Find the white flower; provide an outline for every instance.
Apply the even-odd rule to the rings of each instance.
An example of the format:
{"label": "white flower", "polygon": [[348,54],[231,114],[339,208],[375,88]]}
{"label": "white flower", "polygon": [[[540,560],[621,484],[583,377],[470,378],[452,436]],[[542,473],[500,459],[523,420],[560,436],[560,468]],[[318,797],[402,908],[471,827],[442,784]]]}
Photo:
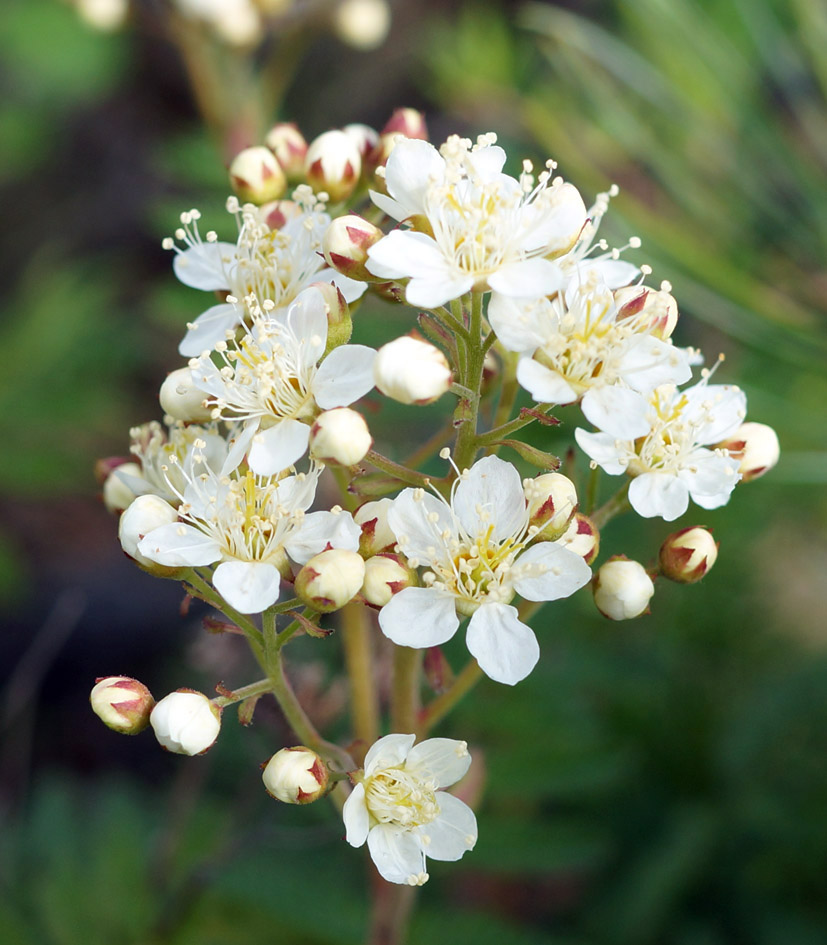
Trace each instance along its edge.
{"label": "white flower", "polygon": [[552,163],[534,182],[528,163],[519,180],[502,173],[506,156],[493,135],[481,136],[473,149],[470,141],[452,135],[438,153],[432,145],[420,140],[400,140],[388,159],[385,180],[389,196],[371,192],[374,203],[396,220],[411,219],[419,231],[396,229],[369,250],[369,270],[378,277],[388,279],[410,278],[405,295],[411,305],[433,308],[476,288],[514,297],[544,296],[560,289],[567,281],[561,268],[546,257],[562,255],[574,245],[586,221],[586,208],[575,187],[551,176]]}
{"label": "white flower", "polygon": [[347,842],[356,848],[367,842],[372,858],[381,876],[389,882],[421,886],[429,878],[425,868],[426,856],[440,861],[457,861],[476,844],[477,824],[473,811],[462,801],[441,789],[457,782],[467,771],[471,762],[466,743],[445,738],[433,738],[414,745],[415,735],[391,734],[378,740],[366,754],[363,773],[354,775],[358,782],[342,808]]}
{"label": "white flower", "polygon": [[348,513],[338,510],[305,513],[313,501],[320,469],[314,466],[310,472],[288,475],[280,479],[257,476],[251,471],[217,475],[210,470],[189,480],[178,509],[179,520],[148,532],[138,545],[138,552],[153,561],[172,567],[205,567],[219,562],[213,574],[214,587],[230,605],[242,613],[258,613],[275,603],[279,597],[281,573],[289,570],[288,556],[301,565],[328,546],[354,551],[358,548],[360,531]]}
{"label": "white flower", "polygon": [[313,286],[302,292],[286,311],[254,314],[253,330],[238,342],[216,344],[216,353],[224,363],[219,367],[208,354],[190,361],[193,383],[206,393],[217,414],[227,419],[245,421],[244,430],[236,439],[231,455],[233,465],[247,453],[250,466],[255,472],[264,475],[276,474],[294,463],[307,451],[311,425],[320,411],[349,405],[373,387],[372,369],[375,351],[362,345],[339,345],[318,364],[324,354],[328,332],[327,308],[322,293]]}
{"label": "white flower", "polygon": [[[690,495],[696,504],[706,509],[713,509],[726,504],[738,478],[739,463],[726,449],[707,449],[737,430],[746,413],[746,397],[739,388],[727,385],[709,385],[706,378],[691,388],[680,391],[669,385],[656,388],[648,398],[648,432],[636,439],[619,437],[611,432],[591,433],[579,428],[574,432],[577,442],[593,461],[611,475],[626,473],[633,477],[629,490],[629,499],[633,508],[644,517],[661,517],[670,522],[686,512]],[[606,391],[606,411],[609,416],[620,415],[625,408],[622,389],[611,388]]]}
{"label": "white flower", "polygon": [[642,437],[648,430],[646,393],[664,383],[685,383],[691,376],[688,353],[653,335],[651,312],[621,317],[609,287],[591,282],[577,284],[550,300],[546,298],[523,300],[493,297],[488,310],[489,321],[505,347],[522,353],[517,372],[518,381],[536,401],[563,404],[581,401],[581,409],[588,420],[601,429],[625,438]]}
{"label": "white flower", "polygon": [[297,188],[294,196],[299,203],[298,212],[288,217],[279,229],[273,230],[262,221],[262,215],[254,205],[246,205],[240,210],[236,198],[228,199],[228,210],[236,216],[239,232],[237,243],[219,242],[212,231],[203,242],[198,228],[199,212],[194,210],[181,214],[181,227],[175,232],[175,240],[186,244],[183,250],[171,239],[164,240],[164,247],[176,251],[173,267],[176,275],[185,285],[211,292],[229,292],[228,300],[207,308],[188,328],[188,332],[179,347],[180,354],[187,357],[199,355],[221,341],[243,321],[244,310],[238,301],[253,294],[261,304],[272,303],[274,313],[286,308],[304,288],[316,281],[332,281],[339,287],[348,303],[362,296],[367,286],[326,267],[321,254],[321,240],[331,220],[307,186]]}
{"label": "white flower", "polygon": [[220,710],[216,708],[204,694],[188,690],[178,690],[161,699],[155,706],[150,715],[149,720],[159,743],[169,751],[180,754],[195,755],[204,753],[213,745],[220,731]]}
{"label": "white flower", "polygon": [[486,674],[498,681],[513,685],[531,672],[539,657],[539,647],[533,631],[519,620],[517,609],[509,604],[516,593],[531,601],[547,601],[567,597],[588,582],[592,573],[582,558],[553,542],[542,541],[528,546],[539,530],[530,524],[530,515],[522,482],[515,467],[495,457],[485,457],[453,483],[451,502],[418,489],[406,489],[395,499],[387,519],[396,535],[400,552],[407,556],[412,567],[425,566],[424,587],[408,587],[395,594],[378,616],[383,633],[397,644],[416,648],[436,646],[446,642],[457,631],[461,616],[470,616],[466,639],[469,650]]}

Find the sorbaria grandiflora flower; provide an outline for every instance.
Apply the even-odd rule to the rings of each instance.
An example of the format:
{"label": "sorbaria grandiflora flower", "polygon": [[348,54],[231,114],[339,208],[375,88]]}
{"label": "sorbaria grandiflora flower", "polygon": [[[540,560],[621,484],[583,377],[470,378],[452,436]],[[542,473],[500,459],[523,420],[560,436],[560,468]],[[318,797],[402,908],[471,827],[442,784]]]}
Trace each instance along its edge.
{"label": "sorbaria grandiflora flower", "polygon": [[746,397],[736,386],[708,384],[709,371],[698,384],[681,391],[671,384],[658,387],[648,397],[648,431],[634,439],[624,434],[626,402],[621,388],[610,388],[605,391],[604,406],[607,415],[601,432],[593,433],[580,428],[575,431],[576,441],[593,461],[611,475],[627,474],[633,477],[629,490],[629,501],[638,514],[673,521],[685,512],[690,498],[703,509],[714,509],[726,504],[739,476],[739,461],[725,449],[708,447],[721,441],[738,429],[746,413]]}
{"label": "sorbaria grandiflora flower", "polygon": [[[209,469],[193,477],[191,470],[180,470],[188,484],[179,496],[178,519],[148,532],[136,547],[140,555],[167,567],[204,567],[218,563],[211,578],[213,585],[229,605],[244,614],[261,612],[278,600],[282,574],[291,575],[289,558],[301,565],[327,547],[357,551],[361,532],[349,513],[337,509],[305,513],[314,500],[320,469],[315,463],[307,473],[294,471],[278,477],[262,477],[247,469],[237,468],[225,474],[217,474]],[[193,457],[193,465],[199,461],[197,452]]]}
{"label": "sorbaria grandiflora flower", "polygon": [[238,341],[217,342],[214,355],[206,354],[190,361],[193,383],[206,393],[216,415],[228,420],[245,421],[230,454],[234,463],[240,461],[246,453],[251,470],[260,475],[274,475],[297,461],[307,450],[312,425],[321,411],[350,405],[372,388],[375,350],[361,345],[339,345],[324,358],[328,334],[327,307],[322,293],[312,286],[304,290],[286,310],[262,309],[250,300],[251,329]]}
{"label": "sorbaria grandiflora flower", "polygon": [[214,744],[220,731],[221,719],[221,712],[203,693],[186,689],[181,689],[169,694],[159,701],[152,710],[149,720],[158,741],[168,751],[179,754],[192,755],[203,754]]}
{"label": "sorbaria grandiflora flower", "polygon": [[414,745],[415,736],[411,734],[390,734],[378,740],[367,752],[363,770],[352,775],[356,785],[342,808],[347,842],[357,848],[367,841],[369,852],[381,876],[389,882],[418,886],[429,879],[425,867],[426,857],[443,861],[456,861],[474,847],[478,837],[475,814],[464,802],[441,789],[456,783],[468,771],[471,761],[465,742],[444,738],[431,738]]}
{"label": "sorbaria grandiflora flower", "polygon": [[[273,314],[285,309],[305,287],[316,281],[336,283],[349,303],[362,296],[366,286],[328,268],[321,254],[322,238],[331,220],[323,204],[305,184],[295,189],[293,202],[281,201],[278,214],[267,214],[267,209],[248,204],[241,206],[236,198],[228,198],[227,209],[236,219],[239,232],[236,243],[218,241],[216,233],[210,230],[202,240],[198,225],[200,214],[196,209],[182,214],[174,238],[164,239],[164,247],[176,251],[173,266],[176,276],[185,285],[207,291],[228,293],[227,299],[207,309],[192,323],[179,347],[180,354],[186,357],[199,355],[224,339],[242,323],[246,312],[241,301],[252,294],[262,306],[271,302]],[[282,224],[272,229],[266,220],[275,218]]]}
{"label": "sorbaria grandiflora flower", "polygon": [[530,524],[531,479],[523,483],[515,467],[493,455],[480,460],[454,480],[449,501],[420,489],[405,489],[395,500],[387,517],[401,551],[413,566],[427,569],[422,576],[423,587],[408,587],[395,594],[378,615],[382,631],[396,644],[417,648],[436,646],[446,642],[458,629],[461,617],[470,617],[466,637],[467,647],[488,677],[512,685],[531,673],[539,657],[539,647],[533,630],[519,620],[517,609],[510,604],[516,593],[531,601],[548,601],[568,597],[589,581],[592,572],[580,556],[551,541],[532,542],[540,529]]}

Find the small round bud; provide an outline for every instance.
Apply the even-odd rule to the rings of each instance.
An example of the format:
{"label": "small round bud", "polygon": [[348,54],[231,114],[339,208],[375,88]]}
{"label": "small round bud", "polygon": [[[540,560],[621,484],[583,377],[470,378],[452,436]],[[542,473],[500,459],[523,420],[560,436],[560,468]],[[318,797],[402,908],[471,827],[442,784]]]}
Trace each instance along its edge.
{"label": "small round bud", "polygon": [[309,443],[309,453],[312,458],[326,463],[344,466],[351,466],[361,461],[369,451],[373,442],[367,424],[361,414],[347,407],[339,407],[321,413],[311,427]]}
{"label": "small round bud", "polygon": [[359,50],[366,51],[375,49],[383,43],[389,33],[391,18],[390,9],[386,0],[342,0],[336,8],[333,19],[333,23],[336,34],[345,43]]}
{"label": "small round bud", "polygon": [[351,137],[341,130],[331,130],[317,137],[309,146],[305,160],[305,170],[307,181],[315,192],[326,192],[331,202],[338,203],[347,199],[356,187],[361,173],[361,158],[357,146]]}
{"label": "small round bud", "polygon": [[325,796],[331,785],[328,767],[316,752],[303,746],[282,749],[272,756],[262,770],[262,779],[266,789],[271,796],[280,801],[291,804],[309,804]]}
{"label": "small round bud", "polygon": [[150,716],[150,723],[159,742],[168,751],[192,756],[205,753],[216,742],[220,729],[220,710],[203,694],[194,690],[180,689],[166,696],[157,703]]}
{"label": "small round bud", "polygon": [[204,404],[207,395],[193,384],[192,377],[192,372],[190,368],[180,368],[170,373],[161,385],[159,396],[160,404],[165,413],[173,418],[184,422],[201,423],[209,421],[211,417],[211,408]]}
{"label": "small round bud", "polygon": [[120,466],[131,461],[128,457],[118,456],[99,458],[94,465],[94,474],[96,482],[102,486],[106,481],[114,470]]}
{"label": "small round bud", "polygon": [[178,520],[178,512],[166,501],[156,495],[140,495],[130,504],[120,517],[118,536],[125,553],[150,570],[160,567],[157,563],[147,558],[138,552],[138,544],[146,535],[155,529]]}
{"label": "small round bud", "polygon": [[780,445],[775,430],[767,425],[755,422],[745,422],[726,440],[718,444],[717,447],[727,449],[733,457],[739,460],[739,471],[744,482],[759,478],[775,466],[780,458]]}
{"label": "small round bud", "polygon": [[260,205],[278,199],[286,191],[287,181],[285,175],[274,155],[268,148],[261,146],[246,148],[237,154],[231,163],[229,171],[231,185],[241,201]]}
{"label": "small round bud", "polygon": [[129,477],[146,482],[141,466],[137,463],[127,462],[119,465],[109,476],[103,484],[102,493],[103,502],[108,511],[116,513],[121,513],[130,506],[139,494],[124,477]]}
{"label": "small round bud", "polygon": [[391,600],[392,596],[407,587],[416,586],[418,582],[416,571],[408,566],[405,558],[399,555],[383,553],[372,556],[365,563],[365,575],[361,593],[367,603],[376,607],[383,607]]}
{"label": "small round bud", "polygon": [[383,231],[373,224],[356,215],[351,214],[333,219],[322,239],[323,254],[328,265],[353,279],[365,281],[374,281],[375,277],[367,269],[368,250],[384,236]]}
{"label": "small round bud", "polygon": [[301,569],[295,579],[295,592],[306,605],[321,613],[327,613],[340,609],[358,593],[364,580],[365,570],[365,562],[358,553],[341,549],[329,549],[312,557]]}
{"label": "small round bud", "polygon": [[583,557],[587,564],[591,565],[599,553],[600,539],[599,531],[591,519],[577,511],[571,520],[565,532],[558,540],[559,545]]}
{"label": "small round bud", "polygon": [[366,124],[354,123],[344,126],[343,131],[353,140],[357,147],[364,162],[372,153],[379,141],[379,135],[377,131]]}
{"label": "small round bud", "polygon": [[305,159],[308,148],[307,142],[295,123],[282,122],[274,125],[267,134],[265,138],[265,144],[273,153],[286,176],[288,181],[292,183],[298,183],[304,180],[304,173]]}
{"label": "small round bud", "polygon": [[701,580],[717,559],[718,546],[709,530],[698,526],[683,529],[669,536],[662,545],[659,552],[659,561],[661,573],[669,579],[681,583],[694,583]]}
{"label": "small round bud", "polygon": [[656,337],[665,340],[671,337],[678,320],[678,306],[673,296],[668,292],[639,285],[631,285],[614,291],[614,298],[618,311],[616,315],[618,322],[634,316],[639,324],[648,326],[650,333]]}
{"label": "small round bud", "polygon": [[155,701],[147,687],[137,680],[129,677],[112,676],[99,678],[90,693],[90,703],[94,712],[110,729],[123,734],[134,735],[145,729],[149,723],[151,713],[155,705]]}
{"label": "small round bud", "polygon": [[423,113],[413,108],[402,107],[395,110],[381,131],[381,135],[392,134],[400,134],[407,138],[428,140],[428,130]]}
{"label": "small round bud", "polygon": [[347,343],[350,339],[352,332],[352,319],[349,306],[339,288],[333,282],[316,282],[311,285],[321,292],[325,302],[328,326],[328,333],[325,354],[329,354],[334,348]]}
{"label": "small round bud", "polygon": [[576,489],[572,481],[560,473],[547,473],[525,481],[524,486],[529,515],[529,524],[540,529],[537,535],[537,540],[554,541],[564,534],[578,506]]}
{"label": "small round bud", "polygon": [[452,377],[450,367],[444,354],[432,344],[409,336],[403,336],[381,347],[378,351],[374,363],[374,379],[376,387],[385,395],[401,403],[423,405],[435,401],[449,389]]}
{"label": "small round bud", "polygon": [[607,561],[597,572],[592,583],[595,604],[603,615],[614,620],[630,619],[639,616],[647,611],[650,600],[654,593],[654,584],[643,566],[639,563],[620,556],[615,556]]}
{"label": "small round bud", "polygon": [[291,200],[276,200],[265,203],[258,208],[258,217],[260,221],[272,230],[278,230],[284,227],[286,223],[301,216],[303,211],[299,204]]}
{"label": "small round bud", "polygon": [[395,546],[397,540],[395,535],[388,525],[388,513],[393,504],[393,500],[389,498],[383,498],[378,500],[364,503],[353,515],[354,520],[360,527],[362,531],[359,550],[361,555],[366,558]]}

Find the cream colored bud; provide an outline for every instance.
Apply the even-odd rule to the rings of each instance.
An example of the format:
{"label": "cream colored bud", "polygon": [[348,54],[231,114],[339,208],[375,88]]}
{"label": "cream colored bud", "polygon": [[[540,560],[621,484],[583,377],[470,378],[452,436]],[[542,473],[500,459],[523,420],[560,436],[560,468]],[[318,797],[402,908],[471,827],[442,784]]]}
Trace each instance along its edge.
{"label": "cream colored bud", "polygon": [[726,440],[718,444],[718,448],[727,449],[733,457],[739,460],[739,471],[743,481],[747,482],[762,476],[776,465],[780,457],[780,444],[775,430],[767,425],[755,422],[745,422]]}
{"label": "cream colored bud", "polygon": [[160,404],[164,412],[176,420],[191,423],[202,423],[211,420],[211,407],[205,406],[206,394],[193,384],[191,368],[180,368],[170,373],[161,385],[159,396]]}
{"label": "cream colored bud", "polygon": [[111,473],[103,484],[102,493],[103,502],[108,511],[119,514],[129,507],[139,494],[124,477],[128,477],[146,482],[141,466],[137,463],[127,462],[121,464]]}
{"label": "cream colored bud", "polygon": [[401,403],[423,405],[435,401],[449,389],[452,379],[450,367],[444,354],[432,344],[409,336],[403,336],[381,347],[374,362],[374,379],[376,387],[387,396]]}
{"label": "cream colored bud", "polygon": [[140,541],[149,533],[155,529],[178,520],[178,512],[166,501],[156,495],[141,495],[134,499],[120,517],[118,536],[125,553],[152,571],[158,567],[157,563],[140,554],[137,549]]}
{"label": "cream colored bud", "polygon": [[241,201],[261,205],[277,199],[283,195],[287,186],[286,176],[272,152],[264,146],[255,146],[244,150],[237,154],[230,165],[229,174],[232,187]]}
{"label": "cream colored bud", "polygon": [[79,15],[91,27],[102,32],[113,32],[121,28],[126,22],[129,12],[129,5],[128,0],[77,0],[76,4]]}
{"label": "cream colored bud", "polygon": [[416,571],[408,566],[405,558],[395,554],[376,554],[365,561],[365,576],[361,591],[362,596],[367,603],[377,607],[383,607],[391,600],[392,596],[407,587],[416,586],[418,582]]}
{"label": "cream colored bud", "polygon": [[314,459],[330,464],[345,466],[352,466],[362,460],[371,448],[373,442],[367,424],[361,414],[347,407],[339,407],[321,413],[316,419],[311,428],[309,443],[309,455]]}
{"label": "cream colored bud", "polygon": [[376,48],[384,42],[390,29],[391,17],[390,9],[386,0],[341,0],[334,13],[333,22],[335,32],[342,41],[359,50],[368,51]]}
{"label": "cream colored bud", "polygon": [[309,146],[305,161],[305,170],[307,181],[315,192],[326,192],[332,203],[338,203],[348,198],[358,183],[361,171],[361,158],[357,146],[351,137],[341,130],[331,130],[317,137]]}
{"label": "cream colored bud", "polygon": [[364,162],[372,153],[379,141],[379,135],[377,131],[366,124],[354,123],[344,126],[343,131],[353,140],[357,147]]}
{"label": "cream colored bud", "polygon": [[328,265],[353,279],[364,281],[375,281],[375,277],[367,270],[368,250],[384,236],[383,231],[373,224],[356,215],[347,215],[334,219],[325,232],[322,242],[323,253]]}
{"label": "cream colored bud", "polygon": [[216,742],[220,729],[220,710],[203,694],[194,690],[180,689],[166,696],[157,703],[150,716],[150,723],[160,744],[170,752],[192,756],[205,753]]}
{"label": "cream colored bud", "polygon": [[587,564],[591,565],[599,553],[600,539],[599,531],[590,518],[579,512],[573,516],[566,530],[558,540],[559,545],[583,557]]}
{"label": "cream colored bud", "polygon": [[271,230],[278,230],[284,227],[286,223],[301,216],[304,212],[299,204],[291,200],[274,200],[261,205],[258,209],[258,219]]}
{"label": "cream colored bud", "polygon": [[304,181],[304,174],[305,160],[308,148],[307,142],[295,123],[280,122],[274,125],[267,134],[265,138],[265,144],[272,151],[290,183],[298,183]]}
{"label": "cream colored bud", "polygon": [[383,498],[378,500],[366,502],[354,513],[353,518],[362,531],[359,550],[363,557],[367,558],[384,550],[392,548],[396,545],[397,538],[388,525],[388,513],[393,505],[393,500],[389,498]]}
{"label": "cream colored bud", "polygon": [[266,789],[271,796],[280,801],[291,804],[308,804],[321,798],[328,792],[330,785],[329,769],[317,753],[303,746],[282,749],[272,756],[262,770],[262,779]]}
{"label": "cream colored bud", "polygon": [[547,473],[525,481],[524,490],[528,506],[529,524],[540,529],[537,535],[538,540],[554,541],[563,535],[578,507],[576,489],[572,481],[560,473]]}
{"label": "cream colored bud", "polygon": [[676,300],[668,291],[656,290],[640,285],[631,285],[614,291],[614,300],[618,309],[617,316],[618,321],[634,317],[639,324],[647,326],[651,334],[665,341],[671,336],[678,321],[678,308]]}
{"label": "cream colored bud", "polygon": [[137,680],[129,677],[112,676],[98,678],[90,694],[90,704],[96,715],[111,729],[123,734],[134,735],[145,729],[149,723],[150,714],[155,705],[155,701],[147,687]]}
{"label": "cream colored bud", "polygon": [[717,559],[718,546],[709,530],[699,526],[695,526],[683,529],[669,536],[662,545],[659,552],[659,561],[661,573],[666,577],[679,583],[694,583],[701,580]]}
{"label": "cream colored bud", "polygon": [[400,134],[407,138],[428,140],[428,130],[423,113],[415,109],[404,107],[395,110],[381,132],[382,135],[391,134]]}
{"label": "cream colored bud", "polygon": [[650,600],[654,593],[654,584],[643,566],[639,563],[617,555],[605,563],[596,573],[592,585],[595,604],[603,615],[614,620],[630,619],[641,615],[647,611]]}
{"label": "cream colored bud", "polygon": [[295,591],[304,603],[318,612],[327,613],[340,609],[358,593],[364,580],[365,568],[365,561],[358,553],[341,549],[329,549],[312,557],[301,569],[295,579]]}

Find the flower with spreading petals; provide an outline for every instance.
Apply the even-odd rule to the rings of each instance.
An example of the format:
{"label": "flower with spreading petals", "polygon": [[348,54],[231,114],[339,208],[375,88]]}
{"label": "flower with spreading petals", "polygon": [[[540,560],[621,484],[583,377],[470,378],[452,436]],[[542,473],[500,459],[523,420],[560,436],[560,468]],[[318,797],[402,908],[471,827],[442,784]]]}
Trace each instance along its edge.
{"label": "flower with spreading petals", "polygon": [[[239,301],[253,294],[260,304],[272,303],[274,313],[283,310],[312,282],[329,281],[337,285],[348,302],[357,300],[366,289],[365,283],[355,281],[327,267],[321,253],[323,236],[331,220],[323,206],[306,185],[296,189],[294,214],[278,214],[284,225],[272,230],[263,219],[264,214],[251,204],[240,207],[237,198],[228,198],[227,209],[236,217],[239,233],[237,243],[221,242],[211,230],[203,240],[198,227],[199,212],[194,210],[181,214],[181,227],[162,244],[176,253],[173,265],[176,276],[185,285],[206,291],[229,292],[226,301],[208,307],[188,328],[188,332],[179,347],[180,354],[186,357],[199,355],[224,339],[240,325],[244,318],[244,307]],[[185,244],[183,250],[175,241]]]}
{"label": "flower with spreading petals", "polygon": [[531,515],[524,486],[515,467],[496,457],[485,457],[460,476],[454,483],[450,502],[419,489],[405,489],[394,501],[387,519],[397,538],[399,551],[407,556],[411,566],[427,568],[422,578],[424,586],[403,588],[379,613],[379,623],[386,636],[399,645],[421,648],[441,645],[454,635],[462,617],[470,617],[466,638],[468,648],[486,674],[499,682],[514,684],[532,671],[539,657],[539,647],[532,629],[519,620],[518,610],[509,603],[517,593],[531,601],[548,601],[568,597],[589,581],[592,572],[580,556],[551,541],[532,542],[540,528],[529,523]]}
{"label": "flower with spreading petals", "polygon": [[335,348],[319,363],[325,352],[328,331],[327,308],[322,293],[313,286],[302,292],[286,311],[261,310],[252,305],[253,328],[240,341],[218,342],[214,353],[224,362],[220,366],[208,354],[190,361],[193,383],[207,394],[216,415],[228,420],[244,421],[244,425],[231,450],[233,465],[245,455],[252,470],[260,475],[273,475],[295,463],[307,450],[312,424],[322,410],[347,406],[369,391],[373,384],[374,350],[361,345],[341,345]]}
{"label": "flower with spreading petals", "polygon": [[660,517],[670,522],[686,512],[690,496],[701,508],[712,509],[725,505],[739,477],[739,461],[725,449],[708,447],[719,442],[739,428],[746,412],[745,394],[735,386],[709,384],[707,373],[701,382],[682,391],[669,384],[656,388],[648,398],[648,433],[633,439],[615,432],[613,425],[625,409],[622,390],[613,388],[606,391],[606,408],[609,421],[600,432],[592,433],[580,428],[575,431],[576,441],[593,461],[611,475],[629,474],[633,478],[629,488],[629,502],[642,517]]}
{"label": "flower with spreading petals", "polygon": [[475,814],[464,802],[441,789],[455,783],[466,774],[471,762],[466,743],[446,738],[431,738],[414,745],[415,736],[411,734],[390,734],[378,740],[367,752],[363,770],[352,775],[357,784],[342,808],[347,842],[356,848],[367,842],[372,859],[382,877],[389,882],[415,886],[424,884],[429,877],[425,869],[426,857],[442,861],[457,861],[474,846],[478,837]]}

